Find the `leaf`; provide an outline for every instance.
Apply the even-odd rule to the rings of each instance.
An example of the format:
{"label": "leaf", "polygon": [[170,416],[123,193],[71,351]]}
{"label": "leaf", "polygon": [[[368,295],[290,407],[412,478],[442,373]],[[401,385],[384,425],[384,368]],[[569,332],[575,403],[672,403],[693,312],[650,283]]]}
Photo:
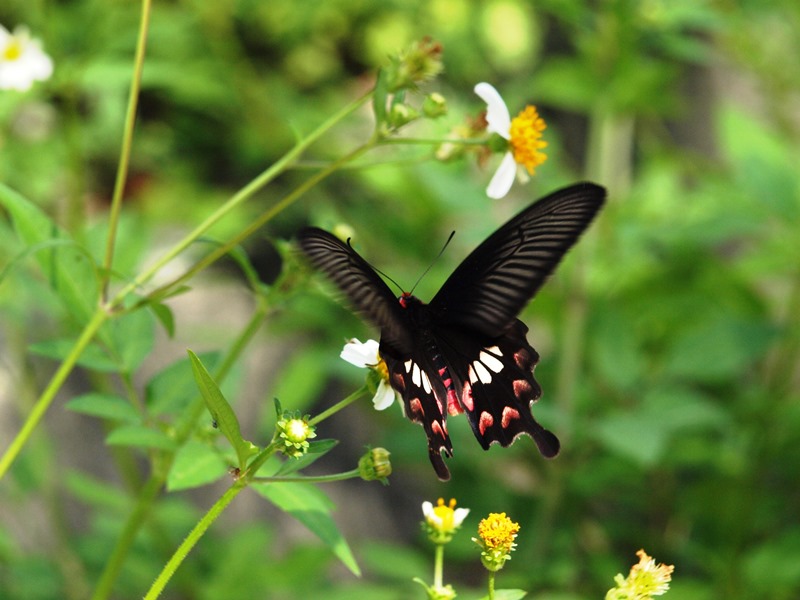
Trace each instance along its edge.
{"label": "leaf", "polygon": [[167,491],[175,491],[199,487],[216,481],[227,474],[229,465],[215,448],[196,440],[189,440],[180,448],[176,454],[167,479]]}
{"label": "leaf", "polygon": [[[150,415],[161,415],[169,413],[177,413],[185,409],[198,394],[197,387],[190,366],[189,358],[183,358],[174,362],[155,375],[146,385],[146,401]],[[206,353],[201,355],[204,363],[212,368],[219,362],[219,353]]]}
{"label": "leaf", "polygon": [[330,499],[318,488],[309,483],[253,483],[252,487],[261,495],[284,511],[290,514],[304,525],[324,542],[351,572],[360,577],[360,570],[345,539],[339,531],[331,516],[334,506]]}
{"label": "leaf", "polygon": [[66,403],[66,408],[73,411],[105,419],[110,419],[131,422],[136,422],[140,420],[141,416],[134,406],[124,398],[110,394],[96,393],[88,393],[74,398]]}
{"label": "leaf", "polygon": [[169,338],[174,338],[175,326],[174,315],[170,307],[160,302],[148,302],[147,306],[151,310],[163,327]]}
{"label": "leaf", "polygon": [[217,385],[200,360],[192,351],[188,350],[189,357],[196,383],[211,415],[220,430],[230,443],[236,452],[240,468],[245,470],[248,458],[257,452],[258,448],[250,442],[243,439],[238,419]]}
{"label": "leaf", "polygon": [[[500,589],[494,591],[494,596],[492,597],[496,600],[519,600],[527,595],[527,591],[516,589]],[[489,596],[482,596],[481,600],[489,600]]]}
{"label": "leaf", "polygon": [[155,326],[152,314],[145,310],[138,309],[120,316],[106,323],[101,330],[100,335],[109,348],[112,359],[117,365],[119,371],[126,373],[133,373],[151,352],[154,345]]}
{"label": "leaf", "polygon": [[[118,372],[119,366],[109,357],[105,351],[96,344],[90,343],[82,353],[77,362],[81,366],[90,369],[103,372]],[[30,352],[56,360],[61,361],[69,354],[73,347],[75,342],[71,339],[60,339],[58,340],[50,340],[36,343],[29,346]]]}
{"label": "leaf", "polygon": [[113,430],[106,438],[106,443],[110,445],[121,446],[127,446],[158,449],[165,450],[175,450],[176,446],[174,440],[167,436],[165,433],[143,425],[123,425]]}
{"label": "leaf", "polygon": [[[35,254],[40,267],[57,296],[62,300],[67,310],[81,322],[86,322],[95,311],[98,293],[98,281],[91,255],[64,232],[43,212],[29,200],[7,186],[0,184],[0,204],[8,210],[13,221],[15,230],[21,241],[28,247],[40,246]],[[67,242],[63,248],[61,244],[53,245],[54,240]]]}
{"label": "leaf", "polygon": [[275,474],[282,476],[302,470],[323,456],[338,444],[338,440],[326,440],[310,441],[308,450],[304,455],[298,458],[290,458],[283,462],[281,466]]}

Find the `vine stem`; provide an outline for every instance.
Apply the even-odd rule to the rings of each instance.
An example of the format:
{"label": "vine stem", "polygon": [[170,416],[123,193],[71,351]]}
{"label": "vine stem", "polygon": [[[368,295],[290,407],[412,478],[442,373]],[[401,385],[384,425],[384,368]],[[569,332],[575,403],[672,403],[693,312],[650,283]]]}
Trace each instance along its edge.
{"label": "vine stem", "polygon": [[99,308],[88,323],[70,351],[34,405],[19,432],[15,437],[0,459],[0,480],[1,480],[31,436],[33,432],[45,414],[59,390],[65,382],[81,355],[105,321],[109,318],[109,314]]}
{"label": "vine stem", "polygon": [[199,540],[222,513],[225,509],[246,486],[246,481],[240,480],[234,483],[212,506],[205,515],[201,518],[164,567],[144,597],[144,600],[152,600],[157,599],[171,578]]}
{"label": "vine stem", "polygon": [[120,156],[110,208],[108,232],[101,289],[101,297],[105,303],[111,273],[123,196],[129,168],[132,142],[136,118],[136,113],[139,99],[151,10],[151,0],[143,0],[139,32],[134,62],[134,69],[123,131],[123,137]]}
{"label": "vine stem", "polygon": [[320,413],[315,417],[309,420],[308,424],[314,426],[362,397],[368,394],[368,389],[366,385],[363,386],[326,410]]}

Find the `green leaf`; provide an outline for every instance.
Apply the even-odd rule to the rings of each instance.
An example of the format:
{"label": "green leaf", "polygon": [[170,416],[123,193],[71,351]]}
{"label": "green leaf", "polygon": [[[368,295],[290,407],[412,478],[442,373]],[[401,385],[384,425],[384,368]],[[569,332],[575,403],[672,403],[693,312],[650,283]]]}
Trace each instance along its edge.
{"label": "green leaf", "polygon": [[[527,591],[516,589],[500,589],[494,591],[494,596],[492,597],[496,600],[519,600],[525,597],[528,593]],[[489,596],[482,596],[481,600],[489,600]]]}
{"label": "green leaf", "polygon": [[[183,358],[174,362],[155,375],[146,385],[146,400],[149,412],[153,415],[161,415],[169,413],[177,413],[183,411],[198,394],[197,387],[192,373],[189,358]],[[202,355],[203,363],[212,368],[219,362],[219,353],[207,353]]]}
{"label": "green leaf", "polygon": [[[91,255],[64,232],[43,212],[29,200],[7,186],[0,184],[0,204],[8,210],[19,238],[27,247],[40,246],[35,254],[40,267],[57,296],[62,300],[68,311],[82,323],[88,321],[97,306],[98,284],[95,268]],[[66,246],[52,245],[54,240],[67,242]]]}
{"label": "green leaf", "polygon": [[109,348],[109,352],[121,372],[128,373],[134,372],[151,352],[154,345],[155,326],[153,315],[148,311],[139,309],[122,315],[106,323],[101,330],[100,335]]}
{"label": "green leaf", "polygon": [[302,470],[323,456],[338,444],[338,440],[329,439],[329,440],[310,441],[308,450],[304,455],[298,458],[290,458],[283,462],[276,474],[282,476]]}
{"label": "green leaf", "polygon": [[169,338],[173,338],[175,331],[175,324],[173,311],[165,304],[158,302],[149,302],[146,306],[151,310],[163,327]]}
{"label": "green leaf", "polygon": [[252,487],[261,495],[284,511],[290,514],[304,525],[324,542],[351,572],[360,577],[360,569],[345,539],[341,534],[331,516],[331,512],[335,507],[329,498],[318,488],[309,483],[253,483]]}
{"label": "green leaf", "polygon": [[131,422],[136,422],[140,420],[141,416],[137,410],[124,398],[110,394],[96,393],[88,393],[74,398],[66,403],[66,408],[73,411],[105,419],[110,419]]}
{"label": "green leaf", "polygon": [[[118,364],[113,361],[102,348],[95,344],[89,344],[85,349],[77,361],[80,366],[90,369],[103,372],[117,372],[119,368]],[[73,348],[74,344],[74,340],[70,339],[61,339],[57,340],[50,340],[36,343],[29,346],[29,351],[33,353],[59,361],[63,361]]]}
{"label": "green leaf", "polygon": [[199,487],[216,481],[227,474],[229,466],[217,449],[196,440],[190,440],[181,447],[176,454],[167,479],[167,491],[174,491]]}
{"label": "green leaf", "polygon": [[250,442],[243,439],[238,419],[217,385],[200,360],[190,349],[188,352],[195,380],[212,418],[236,452],[240,468],[244,470],[247,463],[247,459],[257,452],[258,448]]}
{"label": "green leaf", "polygon": [[176,445],[173,439],[172,439],[162,432],[143,425],[124,425],[115,429],[107,436],[106,441],[109,445],[138,447],[159,449],[164,450],[175,450]]}

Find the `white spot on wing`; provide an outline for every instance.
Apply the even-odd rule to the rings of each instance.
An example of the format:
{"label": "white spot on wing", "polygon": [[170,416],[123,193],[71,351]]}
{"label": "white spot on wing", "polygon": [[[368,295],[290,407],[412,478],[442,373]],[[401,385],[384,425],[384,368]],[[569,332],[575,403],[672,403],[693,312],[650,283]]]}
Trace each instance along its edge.
{"label": "white spot on wing", "polygon": [[418,388],[421,384],[421,376],[419,367],[416,363],[413,364],[412,381]]}
{"label": "white spot on wing", "polygon": [[406,373],[410,373],[413,363],[414,362],[410,359],[404,363],[404,368],[405,366]]}
{"label": "white spot on wing", "polygon": [[478,361],[473,361],[472,365],[477,376],[481,383],[487,384],[492,381],[492,376],[491,374],[482,363]]}
{"label": "white spot on wing", "polygon": [[432,389],[431,383],[429,378],[426,372],[425,371],[421,371],[422,380],[422,384],[424,389],[426,393],[430,393]]}
{"label": "white spot on wing", "polygon": [[481,351],[479,357],[480,362],[486,367],[495,373],[499,373],[503,368],[503,363],[494,356],[485,351]]}

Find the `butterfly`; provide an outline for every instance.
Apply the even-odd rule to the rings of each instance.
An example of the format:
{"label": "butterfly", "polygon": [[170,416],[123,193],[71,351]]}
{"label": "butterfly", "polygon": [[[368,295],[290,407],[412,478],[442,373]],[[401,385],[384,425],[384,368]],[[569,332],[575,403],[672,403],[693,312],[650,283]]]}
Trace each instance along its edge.
{"label": "butterfly", "polygon": [[551,459],[559,453],[559,439],[535,420],[530,407],[543,393],[532,372],[540,357],[527,340],[528,328],[517,317],[590,223],[605,201],[605,188],[591,183],[580,183],[558,190],[535,202],[500,227],[463,260],[427,305],[405,291],[398,298],[370,265],[347,243],[321,229],[309,227],[298,233],[298,245],[313,266],[325,273],[368,320],[381,329],[379,352],[387,367],[390,384],[402,397],[407,417],[422,425],[427,436],[430,460],[439,479],[447,480],[451,476],[441,454],[452,457],[453,449],[445,417],[465,411],[474,434],[485,451],[493,442],[507,448],[522,433],[532,437],[542,455]]}

